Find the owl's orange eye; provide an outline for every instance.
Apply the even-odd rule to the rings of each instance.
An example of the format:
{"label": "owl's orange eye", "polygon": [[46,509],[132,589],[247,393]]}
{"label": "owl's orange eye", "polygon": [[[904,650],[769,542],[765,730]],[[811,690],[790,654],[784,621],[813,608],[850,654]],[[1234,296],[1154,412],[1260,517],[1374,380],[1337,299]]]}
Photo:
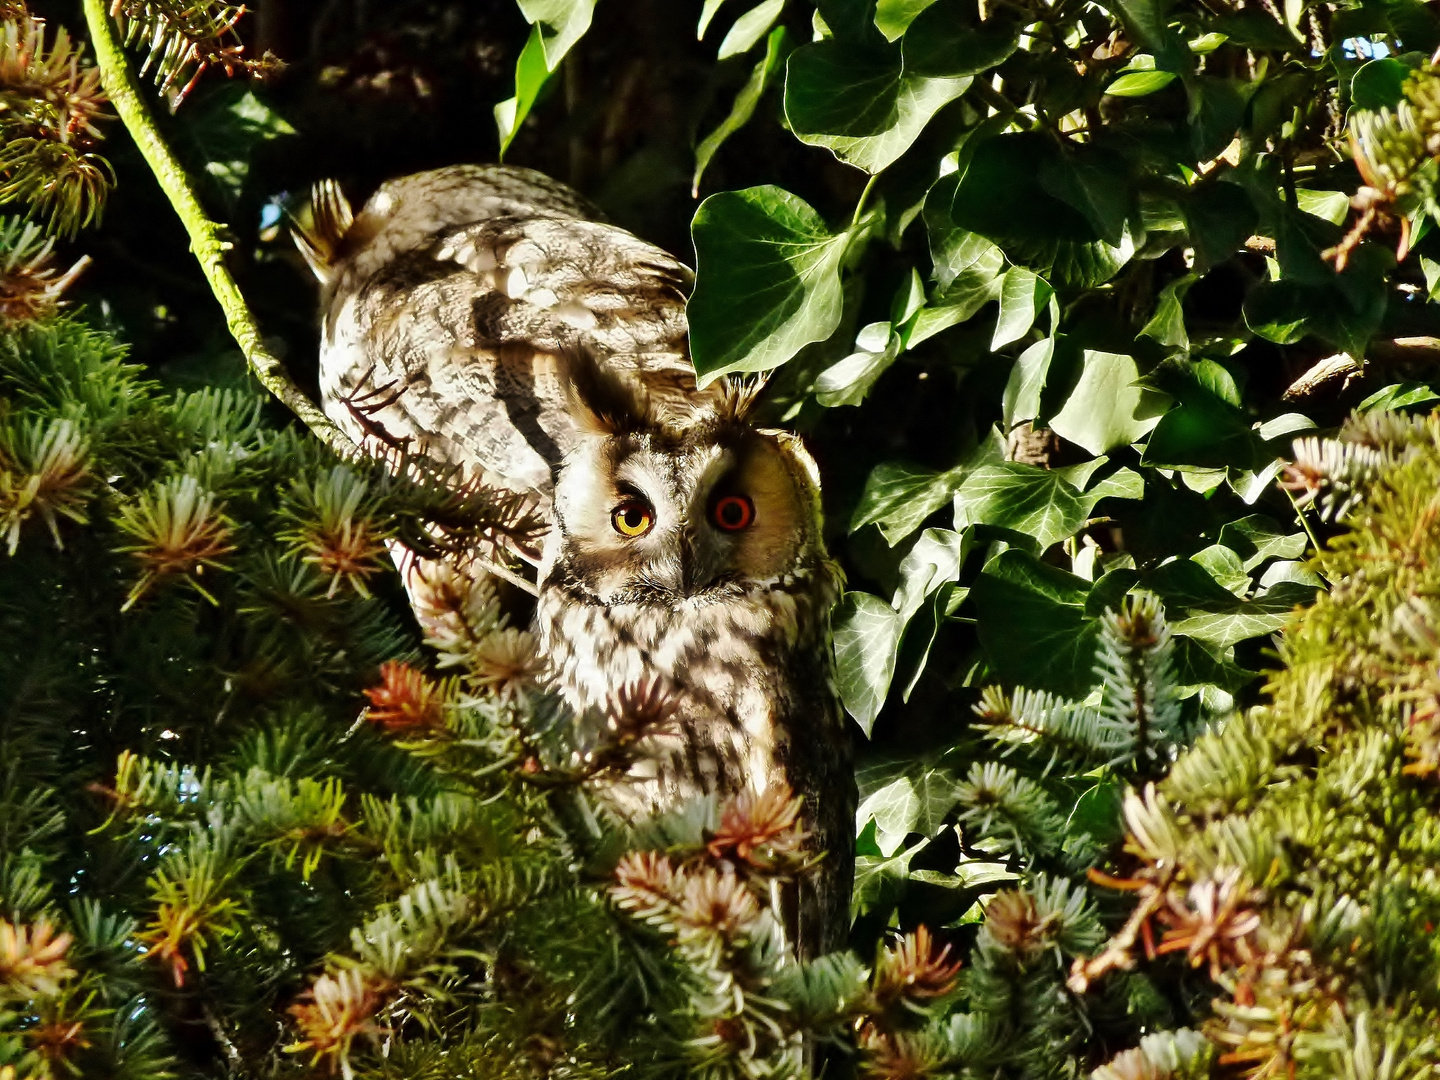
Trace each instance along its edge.
{"label": "owl's orange eye", "polygon": [[718,500],[713,507],[711,516],[716,526],[726,531],[740,531],[749,526],[754,518],[754,504],[748,497],[741,495],[729,495]]}
{"label": "owl's orange eye", "polygon": [[612,523],[616,531],[627,537],[635,538],[645,534],[653,527],[654,517],[651,508],[645,503],[637,499],[631,499],[620,504],[612,511]]}

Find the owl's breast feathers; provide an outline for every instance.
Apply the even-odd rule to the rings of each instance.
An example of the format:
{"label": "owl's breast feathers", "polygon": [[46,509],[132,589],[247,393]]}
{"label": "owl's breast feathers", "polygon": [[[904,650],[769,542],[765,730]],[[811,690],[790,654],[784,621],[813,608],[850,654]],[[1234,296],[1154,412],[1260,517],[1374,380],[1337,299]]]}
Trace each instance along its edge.
{"label": "owl's breast feathers", "polygon": [[815,898],[801,905],[822,912],[818,919],[801,918],[809,956],[840,945],[848,926],[856,793],[849,737],[835,691],[828,619],[841,584],[837,569],[821,554],[774,581],[750,583],[728,595],[671,603],[599,603],[585,587],[557,568],[542,588],[536,619],[541,646],[554,671],[555,682],[577,711],[612,708],[615,691],[658,675],[675,700],[674,712],[639,747],[638,761],[607,789],[607,801],[624,815],[638,818],[702,794],[730,795],[747,788],[762,791],[779,780],[804,799],[810,849],[823,854],[827,870],[814,884]]}
{"label": "owl's breast feathers", "polygon": [[467,475],[493,486],[535,494],[544,512],[556,467],[576,435],[571,388],[575,366],[597,366],[643,393],[656,416],[684,416],[698,395],[688,354],[684,302],[692,280],[689,270],[667,253],[616,227],[593,220],[595,212],[571,190],[527,169],[456,165],[384,184],[354,220],[338,195],[316,201],[316,224],[301,235],[301,246],[325,287],[319,376],[326,413],[354,439],[375,453],[399,445],[445,463],[463,466]]}

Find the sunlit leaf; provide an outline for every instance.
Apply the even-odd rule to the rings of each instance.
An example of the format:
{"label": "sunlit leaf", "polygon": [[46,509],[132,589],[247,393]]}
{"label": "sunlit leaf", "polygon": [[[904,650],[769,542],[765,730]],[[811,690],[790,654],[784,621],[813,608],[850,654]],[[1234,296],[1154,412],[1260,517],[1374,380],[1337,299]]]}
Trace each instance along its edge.
{"label": "sunlit leaf", "polygon": [[791,55],[786,68],[785,113],[792,130],[801,141],[830,149],[839,159],[871,173],[882,171],[908,149],[937,110],[969,88],[970,78],[942,78],[911,75],[904,70],[900,48],[880,40],[873,41],[827,40],[803,46]]}
{"label": "sunlit leaf", "polygon": [[772,30],[767,40],[766,54],[755,66],[744,86],[739,90],[725,119],[698,144],[695,155],[695,169],[692,182],[692,196],[698,196],[701,177],[716,153],[728,138],[750,121],[760,100],[783,67],[783,61],[789,50],[789,42],[786,29],[781,26]]}
{"label": "sunlit leaf", "polygon": [[1165,397],[1138,386],[1139,372],[1135,360],[1128,355],[1085,350],[1080,378],[1060,411],[1050,420],[1050,426],[1057,434],[1097,455],[1137,441],[1154,428],[1169,402]]}
{"label": "sunlit leaf", "polygon": [[769,31],[783,10],[786,0],[763,0],[759,4],[739,17],[720,44],[717,59],[723,60],[747,52]]}
{"label": "sunlit leaf", "polygon": [[865,592],[848,592],[841,600],[834,617],[834,644],[837,688],[845,708],[868,736],[885,700],[895,669],[896,653],[902,628],[900,615],[880,598]]}
{"label": "sunlit leaf", "polygon": [[702,384],[727,371],[766,371],[787,361],[806,344],[828,338],[839,323],[842,305],[840,269],[851,233],[830,233],[819,215],[804,201],[778,187],[765,186],[710,195],[698,209],[691,227],[697,255],[696,286],[687,306],[692,357]]}

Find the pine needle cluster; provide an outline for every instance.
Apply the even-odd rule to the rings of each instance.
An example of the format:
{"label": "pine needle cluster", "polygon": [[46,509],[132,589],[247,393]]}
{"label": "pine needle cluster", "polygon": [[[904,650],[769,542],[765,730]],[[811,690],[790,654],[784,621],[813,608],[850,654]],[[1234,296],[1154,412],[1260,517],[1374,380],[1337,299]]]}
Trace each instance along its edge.
{"label": "pine needle cluster", "polygon": [[1364,182],[1351,202],[1358,215],[1351,228],[1339,244],[1327,254],[1342,271],[1351,253],[1375,227],[1398,223],[1400,236],[1396,258],[1403,259],[1410,248],[1412,222],[1421,210],[1435,215],[1440,206],[1437,200],[1437,185],[1440,181],[1440,70],[1429,64],[1413,72],[1404,82],[1402,99],[1392,108],[1353,111],[1349,124],[1350,152]]}
{"label": "pine needle cluster", "polygon": [[[21,3],[8,6],[0,23],[0,204],[14,201],[27,202],[31,215],[45,222],[47,230],[68,236],[97,220],[114,179],[110,165],[93,150],[102,137],[98,125],[105,102],[97,70],[83,63],[83,48],[74,44],[63,27],[49,34],[44,21],[29,14]],[[4,247],[14,249],[16,237],[3,237]]]}
{"label": "pine needle cluster", "polygon": [[[1440,921],[1440,896],[1432,869],[1440,855],[1440,792],[1437,787],[1440,632],[1432,599],[1440,585],[1440,535],[1434,527],[1440,471],[1440,416],[1386,416],[1353,420],[1334,440],[1297,447],[1296,473],[1335,492],[1346,528],[1316,560],[1334,588],[1293,619],[1280,645],[1284,667],[1269,681],[1267,702],[1206,732],[1176,762],[1167,777],[1125,797],[1127,870],[1107,884],[1134,894],[1128,922],[1095,957],[1075,962],[1071,985],[1077,991],[1112,980],[1147,958],[1173,953],[1210,978],[1211,1015],[1204,1025],[1218,1068],[1255,1076],[1429,1077],[1440,1061],[1440,958],[1433,929]],[[1121,1055],[1104,1075],[1184,1075]]]}
{"label": "pine needle cluster", "polygon": [[149,76],[161,93],[167,95],[173,109],[182,103],[208,68],[221,67],[229,76],[241,71],[262,77],[279,67],[279,61],[270,53],[258,58],[246,57],[236,27],[247,8],[215,0],[111,0],[110,13],[117,22],[126,45],[135,47],[145,55],[139,71],[141,77]]}

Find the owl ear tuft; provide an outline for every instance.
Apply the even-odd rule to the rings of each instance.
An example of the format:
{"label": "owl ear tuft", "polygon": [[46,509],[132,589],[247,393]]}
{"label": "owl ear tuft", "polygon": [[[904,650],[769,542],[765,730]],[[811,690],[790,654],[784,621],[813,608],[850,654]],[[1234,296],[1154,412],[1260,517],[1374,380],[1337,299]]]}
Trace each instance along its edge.
{"label": "owl ear tuft", "polygon": [[719,383],[719,394],[713,406],[714,413],[721,421],[737,423],[746,422],[768,383],[770,372],[757,372],[740,375],[730,375],[722,377]]}
{"label": "owl ear tuft", "polygon": [[327,284],[333,276],[341,253],[341,245],[354,221],[353,211],[338,182],[332,179],[322,179],[313,186],[307,222],[295,218],[291,232],[295,244],[318,279]]}
{"label": "owl ear tuft", "polygon": [[580,430],[602,435],[615,435],[643,429],[654,425],[649,395],[644,386],[591,356],[578,350],[566,356],[566,386],[569,413]]}

